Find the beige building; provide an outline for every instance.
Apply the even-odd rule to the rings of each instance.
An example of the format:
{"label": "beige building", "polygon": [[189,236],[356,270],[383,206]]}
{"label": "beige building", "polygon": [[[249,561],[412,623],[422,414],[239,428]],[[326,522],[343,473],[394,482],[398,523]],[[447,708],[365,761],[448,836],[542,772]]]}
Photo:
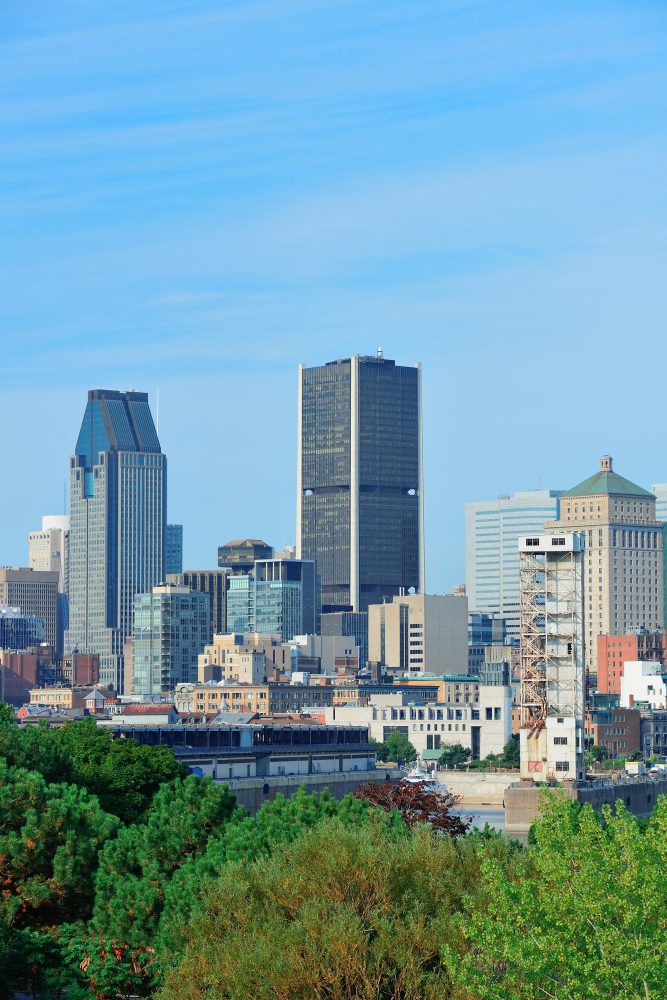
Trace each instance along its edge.
{"label": "beige building", "polygon": [[57,572],[59,576],[59,591],[66,592],[68,551],[69,541],[69,517],[65,515],[50,515],[42,517],[42,526],[40,530],[30,532],[28,539],[28,564],[31,569],[42,572]]}
{"label": "beige building", "polygon": [[9,605],[13,607],[19,607],[24,615],[42,618],[45,624],[44,638],[46,643],[53,646],[58,652],[61,647],[60,639],[59,602],[58,598],[59,578],[59,571],[37,571],[29,568],[1,567],[0,572],[0,605]]}
{"label": "beige building", "polygon": [[465,595],[435,595],[416,594],[394,597],[392,603],[368,606],[369,661],[380,663],[389,670],[416,676],[423,674],[443,675],[466,674],[468,669],[468,601]]}
{"label": "beige building", "polygon": [[611,456],[602,456],[599,471],[560,497],[560,519],[546,523],[546,530],[580,532],[584,540],[583,571],[584,622],[587,674],[597,676],[597,636],[606,634],[619,635],[637,628],[658,629],[663,627],[663,547],[662,524],[656,517],[656,500],[653,494],[614,472]]}
{"label": "beige building", "polygon": [[204,683],[210,681],[234,681],[245,684],[259,684],[271,677],[277,677],[281,672],[289,671],[291,662],[291,646],[281,644],[279,637],[253,633],[243,634],[231,633],[224,635],[215,635],[211,644],[206,646],[198,658],[198,680]]}
{"label": "beige building", "polygon": [[323,708],[332,704],[333,688],[329,686],[298,685],[278,682],[256,684],[210,683],[180,684],[175,689],[174,702],[178,712],[187,714],[195,712],[210,713],[221,711],[256,712],[263,715],[283,714],[313,708]]}

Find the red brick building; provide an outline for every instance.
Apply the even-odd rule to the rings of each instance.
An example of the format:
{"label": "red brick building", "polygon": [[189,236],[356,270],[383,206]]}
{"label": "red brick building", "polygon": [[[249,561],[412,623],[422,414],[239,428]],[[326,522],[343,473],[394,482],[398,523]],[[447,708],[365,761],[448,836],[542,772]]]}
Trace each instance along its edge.
{"label": "red brick building", "polygon": [[610,757],[626,756],[641,748],[640,730],[641,726],[641,715],[637,709],[623,708],[611,708],[609,709],[587,709],[585,724],[585,734],[588,742],[597,745],[604,746]]}
{"label": "red brick building", "polygon": [[628,635],[600,635],[597,640],[598,648],[598,663],[597,690],[602,693],[620,694],[624,662],[629,661],[656,661],[665,665],[665,652],[667,645],[667,632],[663,630],[642,630]]}

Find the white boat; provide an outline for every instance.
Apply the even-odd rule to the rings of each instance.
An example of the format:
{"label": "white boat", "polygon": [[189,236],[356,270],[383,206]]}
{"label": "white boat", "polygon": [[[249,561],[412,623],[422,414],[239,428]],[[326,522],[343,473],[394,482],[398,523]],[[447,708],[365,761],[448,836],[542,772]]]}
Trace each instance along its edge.
{"label": "white boat", "polygon": [[405,782],[410,784],[423,783],[425,787],[428,791],[435,791],[443,794],[447,794],[447,789],[443,782],[434,781],[430,773],[424,769],[421,762],[417,761],[406,775],[401,779]]}

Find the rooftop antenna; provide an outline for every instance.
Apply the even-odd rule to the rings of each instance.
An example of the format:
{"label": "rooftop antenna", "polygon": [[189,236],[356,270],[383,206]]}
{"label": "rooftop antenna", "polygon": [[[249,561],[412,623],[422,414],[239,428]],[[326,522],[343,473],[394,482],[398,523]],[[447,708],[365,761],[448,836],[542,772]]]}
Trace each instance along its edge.
{"label": "rooftop antenna", "polygon": [[159,439],[159,387],[156,391],[156,431]]}
{"label": "rooftop antenna", "polygon": [[380,345],[377,348],[377,358],[381,360],[382,358],[383,360],[383,349]]}

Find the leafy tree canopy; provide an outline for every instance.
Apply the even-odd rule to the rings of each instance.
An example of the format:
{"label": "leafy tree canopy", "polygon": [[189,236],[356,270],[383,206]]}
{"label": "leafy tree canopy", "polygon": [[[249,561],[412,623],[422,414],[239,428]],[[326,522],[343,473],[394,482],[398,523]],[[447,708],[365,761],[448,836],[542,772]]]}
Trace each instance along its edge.
{"label": "leafy tree canopy", "polygon": [[378,744],[377,753],[378,760],[382,761],[401,762],[413,762],[417,757],[417,753],[414,747],[410,742],[407,736],[400,733],[394,732],[389,735],[384,743]]}

